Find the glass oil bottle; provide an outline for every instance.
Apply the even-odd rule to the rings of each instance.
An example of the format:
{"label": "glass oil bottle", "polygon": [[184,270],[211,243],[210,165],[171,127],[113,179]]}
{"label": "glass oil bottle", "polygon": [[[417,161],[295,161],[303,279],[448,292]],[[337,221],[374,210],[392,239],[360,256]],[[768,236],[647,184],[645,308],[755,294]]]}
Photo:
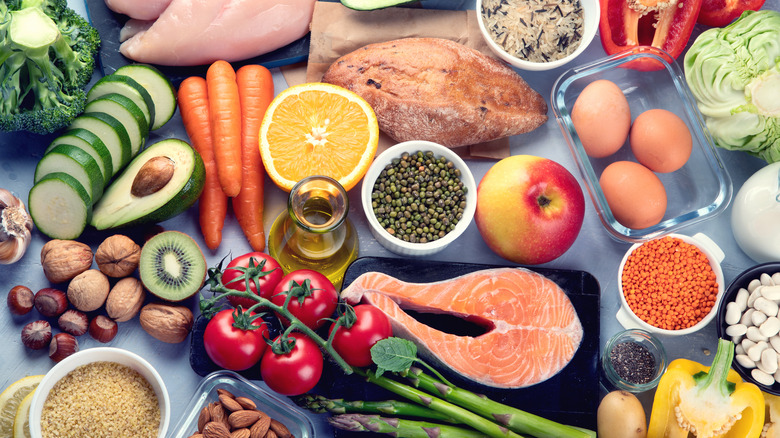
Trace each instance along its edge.
{"label": "glass oil bottle", "polygon": [[339,290],[345,272],[350,263],[356,259],[359,247],[355,228],[347,217],[349,203],[346,191],[336,180],[325,176],[311,176],[301,180],[292,188],[288,200],[287,211],[280,214],[274,222],[269,233],[268,251],[280,264],[286,273],[299,269],[312,269],[324,274]]}

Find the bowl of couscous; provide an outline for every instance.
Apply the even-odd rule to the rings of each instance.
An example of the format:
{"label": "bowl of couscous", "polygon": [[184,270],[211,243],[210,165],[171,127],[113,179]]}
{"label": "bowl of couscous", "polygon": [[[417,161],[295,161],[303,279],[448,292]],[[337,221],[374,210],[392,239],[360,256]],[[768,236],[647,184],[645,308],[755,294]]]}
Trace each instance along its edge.
{"label": "bowl of couscous", "polygon": [[162,438],[166,436],[170,420],[170,402],[167,390],[161,377],[147,361],[134,353],[123,349],[110,347],[98,347],[80,351],[62,360],[47,373],[38,386],[33,396],[30,411],[30,433],[33,438],[66,437],[92,437]]}

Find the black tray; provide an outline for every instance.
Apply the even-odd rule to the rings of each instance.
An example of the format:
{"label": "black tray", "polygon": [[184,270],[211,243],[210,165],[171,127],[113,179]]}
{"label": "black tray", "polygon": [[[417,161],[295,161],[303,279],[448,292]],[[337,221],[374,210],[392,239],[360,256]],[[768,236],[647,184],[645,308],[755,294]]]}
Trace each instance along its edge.
{"label": "black tray", "polygon": [[[598,361],[599,353],[599,304],[600,288],[596,279],[589,273],[582,271],[529,267],[556,283],[566,292],[576,309],[584,330],[583,341],[571,362],[559,373],[546,381],[527,388],[508,390],[492,388],[469,381],[451,373],[444,372],[445,376],[456,384],[516,407],[553,420],[596,430],[596,411],[599,401]],[[474,271],[498,267],[494,265],[443,262],[389,258],[365,257],[357,260],[346,271],[344,284],[348,285],[363,273],[373,271],[386,273],[407,282],[430,282],[448,279]],[[320,382],[313,392],[332,397],[350,399],[378,399],[395,397],[373,385],[365,383],[358,376],[346,376],[336,366],[328,364]],[[193,370],[202,376],[219,369],[208,357],[203,349],[202,335],[206,322],[199,317],[193,330],[190,359]],[[251,380],[260,380],[259,370],[255,367],[241,374]],[[340,431],[337,436],[351,436]]]}
{"label": "black tray", "polygon": [[[102,41],[99,53],[100,66],[104,75],[111,74],[118,68],[133,62],[119,53],[119,32],[129,17],[112,12],[105,4],[105,0],[86,0],[89,18],[93,26],[98,30]],[[269,68],[278,67],[304,61],[308,58],[310,39],[310,33],[305,36],[281,48],[254,58],[231,63],[236,69],[243,65],[250,64],[259,64]],[[205,76],[208,65],[196,66],[177,67],[169,66],[157,66],[173,83],[177,87],[184,78],[191,76]]]}

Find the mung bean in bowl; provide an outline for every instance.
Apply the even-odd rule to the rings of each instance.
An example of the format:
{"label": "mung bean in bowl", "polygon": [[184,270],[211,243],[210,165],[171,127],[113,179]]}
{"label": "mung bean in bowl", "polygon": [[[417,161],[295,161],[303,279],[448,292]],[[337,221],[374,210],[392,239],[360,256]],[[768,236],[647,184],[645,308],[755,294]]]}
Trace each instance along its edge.
{"label": "mung bean in bowl", "polygon": [[563,66],[578,56],[590,45],[598,29],[600,14],[600,5],[598,0],[564,0],[553,2],[541,0],[476,0],[476,8],[479,27],[485,41],[496,55],[513,66],[523,70],[536,71],[549,70]]}
{"label": "mung bean in bowl", "polygon": [[166,437],[170,419],[170,401],[163,379],[148,362],[134,353],[123,349],[110,347],[97,347],[79,351],[61,361],[48,372],[37,387],[31,403],[29,424],[31,436],[35,438],[65,437],[160,438]]}
{"label": "mung bean in bowl", "polygon": [[397,254],[407,256],[425,256],[441,251],[465,231],[473,218],[476,207],[476,183],[466,163],[452,150],[436,143],[425,141],[408,141],[394,145],[377,156],[363,179],[361,194],[362,204],[373,236],[387,249]]}

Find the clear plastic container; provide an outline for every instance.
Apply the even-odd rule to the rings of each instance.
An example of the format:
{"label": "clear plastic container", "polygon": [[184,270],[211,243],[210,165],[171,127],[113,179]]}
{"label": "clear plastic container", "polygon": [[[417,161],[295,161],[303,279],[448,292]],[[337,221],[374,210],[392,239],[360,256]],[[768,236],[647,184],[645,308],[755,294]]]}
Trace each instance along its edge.
{"label": "clear plastic container", "polygon": [[[666,369],[668,364],[665,350],[660,340],[651,333],[645,330],[639,329],[630,329],[618,333],[611,338],[607,343],[602,353],[602,366],[604,374],[609,382],[617,388],[634,393],[640,393],[655,388]],[[615,369],[611,357],[611,353],[614,347],[619,344],[626,342],[632,342],[644,347],[652,356],[654,360],[654,368],[651,378],[645,383],[633,383],[621,377]]]}
{"label": "clear plastic container", "polygon": [[[552,89],[551,106],[601,221],[612,237],[622,241],[640,242],[665,235],[718,214],[727,207],[732,195],[732,183],[729,175],[717,154],[711,137],[678,65],[668,54],[652,47],[639,47],[632,50],[611,56],[568,70],[558,78]],[[612,214],[599,184],[599,178],[603,169],[614,161],[627,160],[636,162],[627,141],[619,151],[605,158],[591,158],[586,154],[572,122],[570,112],[581,91],[589,84],[600,79],[606,79],[615,83],[624,92],[630,107],[632,120],[646,110],[658,108],[673,112],[685,122],[691,132],[693,145],[691,156],[682,168],[671,173],[657,174],[666,189],[668,202],[666,213],[660,223],[644,229],[631,229],[620,224]],[[660,69],[652,71],[639,71],[629,68],[631,62],[656,62]]]}
{"label": "clear plastic container", "polygon": [[290,405],[280,396],[265,390],[231,371],[222,370],[211,373],[202,380],[184,411],[185,413],[173,430],[172,438],[187,438],[197,431],[197,422],[201,409],[210,403],[218,400],[217,389],[221,388],[229,391],[236,396],[246,396],[255,401],[257,408],[285,425],[296,438],[310,438],[314,436],[314,427],[309,418],[296,408]]}

